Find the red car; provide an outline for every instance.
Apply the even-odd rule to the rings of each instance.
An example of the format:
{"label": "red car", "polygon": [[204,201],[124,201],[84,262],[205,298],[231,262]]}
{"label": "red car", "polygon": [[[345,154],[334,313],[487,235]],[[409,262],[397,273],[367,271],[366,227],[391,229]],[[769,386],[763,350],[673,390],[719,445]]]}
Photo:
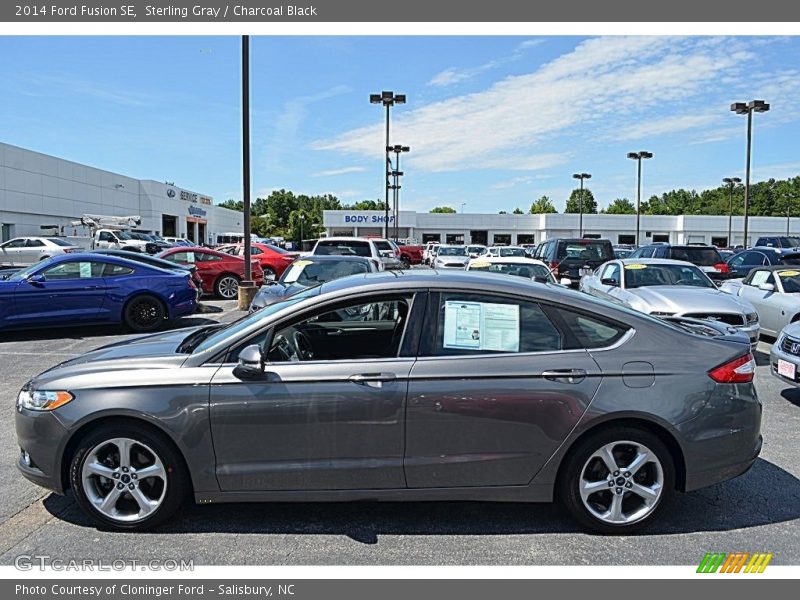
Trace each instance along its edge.
{"label": "red car", "polygon": [[[243,258],[206,248],[194,247],[177,247],[164,250],[158,257],[174,263],[195,266],[203,282],[203,289],[209,293],[214,293],[217,297],[228,300],[237,298],[239,283],[244,277],[244,270],[245,266]],[[264,272],[257,260],[252,260],[252,278],[257,286],[262,286],[264,279]]]}
{"label": "red car", "polygon": [[408,268],[412,265],[422,264],[423,260],[423,247],[419,245],[399,245],[400,259],[403,263],[404,268]]}
{"label": "red car", "polygon": [[[300,255],[296,252],[290,252],[282,248],[271,244],[259,242],[253,242],[251,245],[251,256],[259,262],[264,272],[265,279],[270,280],[277,280],[291,263]],[[244,253],[244,244],[228,244],[216,248],[218,251],[241,257]]]}

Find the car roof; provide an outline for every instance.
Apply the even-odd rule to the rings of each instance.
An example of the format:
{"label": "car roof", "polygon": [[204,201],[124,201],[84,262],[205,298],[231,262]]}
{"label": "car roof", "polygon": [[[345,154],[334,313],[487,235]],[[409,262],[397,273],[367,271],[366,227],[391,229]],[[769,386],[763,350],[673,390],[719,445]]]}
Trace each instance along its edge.
{"label": "car roof", "polygon": [[684,261],[672,259],[654,258],[626,258],[622,259],[617,259],[612,262],[619,262],[624,265],[637,264],[669,265],[691,266],[695,267],[697,266],[688,261]]}
{"label": "car roof", "polygon": [[340,242],[358,241],[367,242],[371,242],[380,239],[385,239],[383,238],[367,238],[351,236],[338,236],[334,237],[319,238],[318,243],[321,243],[329,241]]}
{"label": "car roof", "polygon": [[298,257],[298,260],[305,260],[317,262],[357,262],[373,264],[370,258],[361,256],[351,255],[323,255],[325,254],[317,255],[309,254]]}
{"label": "car roof", "polygon": [[781,265],[773,265],[757,266],[752,268],[752,270],[765,270],[772,271],[795,270],[800,270],[800,265],[789,265],[783,264]]}
{"label": "car roof", "polygon": [[490,256],[481,256],[470,261],[470,264],[478,264],[482,262],[486,262],[492,264],[511,264],[534,265],[542,266],[549,269],[549,267],[542,261],[525,257],[513,256],[500,257]]}

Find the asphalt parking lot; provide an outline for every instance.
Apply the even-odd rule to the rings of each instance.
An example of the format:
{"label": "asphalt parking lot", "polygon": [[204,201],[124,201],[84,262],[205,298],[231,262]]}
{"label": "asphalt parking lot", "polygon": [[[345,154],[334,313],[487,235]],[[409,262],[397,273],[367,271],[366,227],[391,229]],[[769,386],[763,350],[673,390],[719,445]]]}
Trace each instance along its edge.
{"label": "asphalt parking lot", "polygon": [[[0,393],[6,418],[0,421],[0,485],[4,501],[0,507],[0,564],[12,564],[18,555],[45,554],[62,559],[192,559],[197,564],[354,564],[358,565],[439,564],[557,565],[562,564],[697,564],[706,552],[761,551],[774,553],[773,564],[800,564],[800,444],[800,391],[791,390],[768,373],[769,344],[762,340],[758,347],[756,385],[764,407],[762,455],[750,472],[735,480],[693,493],[675,497],[661,514],[660,522],[636,537],[605,537],[582,533],[557,505],[458,503],[251,504],[244,505],[187,506],[176,519],[156,531],[144,534],[108,533],[93,527],[71,498],[53,495],[24,480],[15,467],[18,454],[14,430],[14,405],[18,390],[31,376],[75,355],[130,336],[117,327],[0,334]],[[181,327],[239,317],[233,302],[206,301],[212,311],[181,320]]]}

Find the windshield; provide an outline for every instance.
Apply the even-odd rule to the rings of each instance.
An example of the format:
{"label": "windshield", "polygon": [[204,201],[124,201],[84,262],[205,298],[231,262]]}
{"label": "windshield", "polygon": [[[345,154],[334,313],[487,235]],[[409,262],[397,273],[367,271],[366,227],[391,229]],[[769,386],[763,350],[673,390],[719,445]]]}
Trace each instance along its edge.
{"label": "windshield", "polygon": [[671,259],[686,261],[701,266],[712,266],[724,261],[719,253],[715,248],[709,247],[672,247]]}
{"label": "windshield", "polygon": [[457,247],[440,247],[438,251],[438,256],[466,256],[466,249],[462,246]]}
{"label": "windshield", "polygon": [[372,255],[369,242],[356,240],[350,241],[345,241],[325,240],[318,243],[314,253],[318,255],[354,255],[368,257]]}
{"label": "windshield", "polygon": [[501,263],[477,262],[470,265],[469,270],[473,270],[487,272],[518,276],[530,279],[543,279],[552,283],[556,282],[548,268],[541,264]]}
{"label": "windshield", "polygon": [[469,253],[482,253],[485,249],[485,247],[481,246],[469,246],[468,249]]}
{"label": "windshield", "polygon": [[270,316],[311,296],[319,294],[320,290],[319,285],[299,292],[265,307],[257,311],[220,328],[212,326],[208,329],[200,330],[190,335],[190,339],[186,338],[179,348],[179,351],[190,353],[198,353],[203,352],[225,341],[233,338],[252,325],[266,319]]}
{"label": "windshield", "polygon": [[558,260],[576,259],[583,260],[608,261],[614,258],[612,247],[609,242],[580,240],[573,242],[560,242],[558,250]]}
{"label": "windshield", "polygon": [[656,286],[687,286],[703,288],[717,288],[699,268],[689,265],[651,264],[634,263],[624,265],[625,275],[625,286],[630,289],[639,287]]}
{"label": "windshield", "polygon": [[364,262],[344,260],[340,262],[336,261],[324,261],[316,262],[309,260],[300,260],[291,264],[279,281],[285,284],[295,283],[305,286],[311,286],[356,274],[367,273],[369,269]]}
{"label": "windshield", "polygon": [[266,243],[262,244],[274,252],[281,254],[288,254],[288,251],[278,246],[272,244]]}
{"label": "windshield", "polygon": [[[8,281],[21,281],[25,279],[35,272],[38,268],[42,266],[42,261],[29,266],[24,269],[15,272],[8,277]],[[0,275],[2,275],[2,271],[0,271]]]}
{"label": "windshield", "polygon": [[776,272],[777,276],[779,277],[785,293],[800,293],[800,271],[796,270],[785,270]]}
{"label": "windshield", "polygon": [[525,257],[526,255],[524,248],[512,247],[500,247],[499,250],[499,256],[510,257]]}
{"label": "windshield", "polygon": [[129,240],[133,239],[131,235],[129,233],[122,231],[119,231],[115,232],[117,237],[120,239],[125,240]]}

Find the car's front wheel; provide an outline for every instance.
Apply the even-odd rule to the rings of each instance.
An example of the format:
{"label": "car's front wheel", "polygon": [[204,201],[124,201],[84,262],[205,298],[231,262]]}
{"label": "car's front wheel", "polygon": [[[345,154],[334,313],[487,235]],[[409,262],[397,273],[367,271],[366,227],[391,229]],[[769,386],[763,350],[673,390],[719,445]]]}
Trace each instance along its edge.
{"label": "car's front wheel", "polygon": [[124,425],[96,430],[81,440],[70,466],[70,483],[77,502],[84,512],[100,526],[120,530],[145,530],[159,524],[173,515],[185,498],[188,480],[180,456],[163,437],[145,427],[134,425]]}
{"label": "car's front wheel", "polygon": [[629,534],[643,527],[652,521],[675,486],[675,472],[672,457],[663,442],[651,432],[633,427],[614,427],[596,433],[583,440],[566,459],[559,480],[560,497],[573,517],[587,529],[604,534]]}

